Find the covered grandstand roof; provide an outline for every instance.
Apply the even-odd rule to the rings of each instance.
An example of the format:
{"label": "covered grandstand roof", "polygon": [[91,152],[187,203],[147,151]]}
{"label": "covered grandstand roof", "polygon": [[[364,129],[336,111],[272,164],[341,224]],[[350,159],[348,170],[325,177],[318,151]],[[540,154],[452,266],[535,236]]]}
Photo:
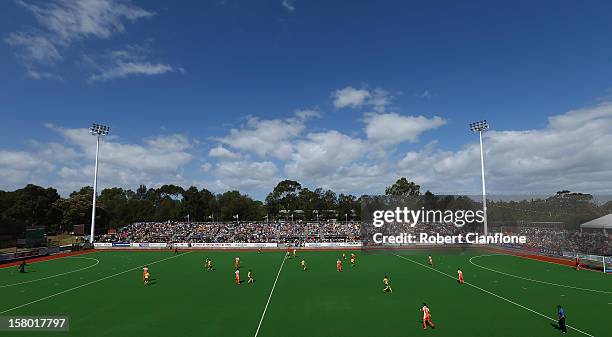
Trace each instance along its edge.
{"label": "covered grandstand roof", "polygon": [[600,229],[612,229],[612,214],[609,214],[593,220],[592,220],[581,225],[580,226],[581,228]]}

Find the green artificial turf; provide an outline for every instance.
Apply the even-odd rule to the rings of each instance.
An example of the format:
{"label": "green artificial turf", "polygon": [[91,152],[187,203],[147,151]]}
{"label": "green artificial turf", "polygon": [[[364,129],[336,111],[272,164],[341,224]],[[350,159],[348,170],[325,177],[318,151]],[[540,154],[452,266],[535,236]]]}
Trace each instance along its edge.
{"label": "green artificial turf", "polygon": [[[585,333],[570,329],[569,336],[612,336],[612,278],[602,273],[574,270],[568,267],[506,255],[498,255],[476,250],[358,252],[357,266],[353,268],[345,260],[343,273],[336,272],[336,261],[341,251],[298,251],[298,258],[284,260],[284,252],[264,252],[190,251],[176,255],[169,251],[103,251],[30,264],[27,274],[18,274],[15,267],[0,268],[0,315],[69,315],[70,332],[0,332],[0,336],[226,336],[235,337],[256,336],[267,337],[360,336],[417,336],[423,334],[438,336],[556,336],[560,334],[547,317],[556,318],[556,304],[562,304],[566,308],[567,323]],[[429,306],[436,329],[422,330],[420,306],[425,301]],[[240,255],[243,284],[239,287],[234,283],[234,258]],[[149,264],[152,279],[150,285],[144,287],[141,281],[142,267]],[[382,293],[384,275],[390,276],[393,294]],[[467,284],[459,285],[456,281],[456,267],[462,267]],[[216,270],[211,273],[204,270],[205,257],[213,258]],[[255,284],[246,284],[246,274],[251,268],[256,278]],[[307,259],[308,271],[304,272],[298,265],[301,258]],[[434,257],[434,271],[427,266],[427,254]],[[278,280],[270,297],[277,274]]]}

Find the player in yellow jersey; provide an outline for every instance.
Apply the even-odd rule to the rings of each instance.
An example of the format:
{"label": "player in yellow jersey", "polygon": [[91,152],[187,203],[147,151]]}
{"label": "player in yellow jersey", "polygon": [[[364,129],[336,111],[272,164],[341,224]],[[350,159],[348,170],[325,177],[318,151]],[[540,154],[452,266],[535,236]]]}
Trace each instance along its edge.
{"label": "player in yellow jersey", "polygon": [[351,257],[350,262],[353,268],[355,266],[356,256],[354,253],[351,253]]}
{"label": "player in yellow jersey", "polygon": [[383,281],[385,288],[384,287],[383,291],[386,292],[392,293],[392,289],[390,285],[390,280],[386,274],[383,280]]}
{"label": "player in yellow jersey", "polygon": [[304,271],[307,271],[307,268],[306,263],[304,259],[302,259],[300,263],[301,266]]}
{"label": "player in yellow jersey", "polygon": [[254,283],[254,276],[251,270],[249,270],[247,275],[248,279],[248,284]]}

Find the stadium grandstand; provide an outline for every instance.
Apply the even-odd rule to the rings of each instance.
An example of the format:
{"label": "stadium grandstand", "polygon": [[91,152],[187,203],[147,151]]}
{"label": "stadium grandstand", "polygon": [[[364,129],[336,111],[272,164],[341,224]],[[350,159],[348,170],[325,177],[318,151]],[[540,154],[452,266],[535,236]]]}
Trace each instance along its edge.
{"label": "stadium grandstand", "polygon": [[[347,222],[331,221],[329,222],[236,222],[200,223],[172,222],[140,222],[131,224],[121,228],[115,232],[97,237],[95,242],[106,243],[139,243],[156,242],[169,244],[174,243],[270,243],[300,245],[308,243],[339,242],[357,242],[361,241],[363,222]],[[545,255],[564,256],[568,252],[601,255],[612,255],[612,246],[609,236],[603,231],[589,231],[551,228],[549,224],[539,227],[532,223],[528,226],[521,227],[511,233],[525,236],[529,238],[526,244],[519,246],[515,245],[507,248],[523,249]],[[394,224],[391,232],[402,232],[414,234],[422,232],[452,235],[467,233],[466,229],[456,227],[451,224],[418,224],[414,227]]]}
{"label": "stadium grandstand", "polygon": [[601,231],[605,235],[612,234],[612,214],[608,214],[599,218],[589,221],[580,225],[581,230],[586,231]]}

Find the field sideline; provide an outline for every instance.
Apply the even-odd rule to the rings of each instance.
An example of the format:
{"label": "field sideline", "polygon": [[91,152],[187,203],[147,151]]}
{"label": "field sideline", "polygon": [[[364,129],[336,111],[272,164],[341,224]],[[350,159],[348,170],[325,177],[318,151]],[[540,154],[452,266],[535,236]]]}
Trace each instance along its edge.
{"label": "field sideline", "polygon": [[[568,335],[585,336],[607,336],[610,332],[609,318],[612,314],[612,279],[603,273],[579,272],[564,266],[476,249],[458,250],[358,252],[356,268],[345,260],[343,273],[335,272],[335,262],[342,251],[298,251],[298,259],[285,259],[285,252],[186,251],[177,255],[169,251],[99,251],[32,263],[27,274],[19,274],[15,267],[0,268],[0,315],[69,315],[71,320],[70,332],[1,332],[8,336],[266,336],[409,336],[422,334],[440,336],[555,336],[561,333],[554,327],[557,303],[565,307],[570,328]],[[426,301],[437,329],[423,331],[418,308]],[[233,259],[240,255],[243,284],[239,288],[233,281]],[[141,281],[141,268],[147,264],[151,272],[151,285],[144,287]],[[386,275],[390,276],[393,294],[382,293],[382,279]],[[202,264],[207,256],[214,260],[216,271],[206,272]],[[455,281],[457,267],[463,268],[466,284],[460,285]],[[246,284],[246,273],[250,268],[255,275],[255,285]],[[309,268],[306,273],[299,268],[300,258],[305,258]],[[434,257],[434,268],[427,266],[427,254]]]}

